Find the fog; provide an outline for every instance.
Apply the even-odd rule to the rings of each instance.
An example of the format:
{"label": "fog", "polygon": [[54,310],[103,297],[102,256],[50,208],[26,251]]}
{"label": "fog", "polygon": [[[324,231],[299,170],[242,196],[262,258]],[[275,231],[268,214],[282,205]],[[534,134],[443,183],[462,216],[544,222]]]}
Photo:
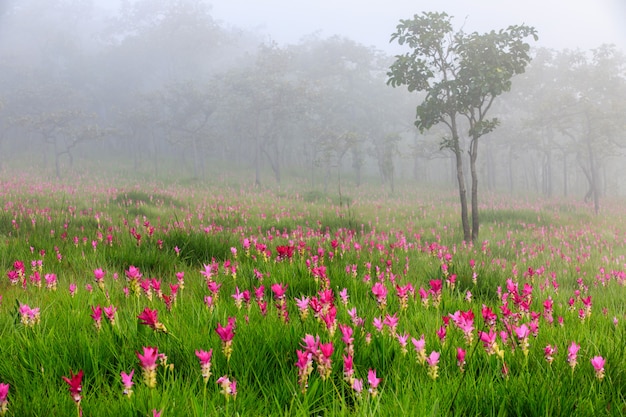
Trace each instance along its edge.
{"label": "fog", "polygon": [[531,42],[534,59],[524,73],[514,78],[512,90],[499,97],[491,110],[501,124],[482,139],[478,166],[482,190],[584,198],[594,182],[604,195],[626,195],[626,180],[621,174],[625,137],[626,79],[624,18],[626,7],[620,0],[595,2],[592,10],[583,8],[584,1],[528,1],[515,5],[492,1],[443,1],[433,10],[430,2],[410,1],[365,2],[350,1],[318,2],[222,0],[213,4],[199,0],[140,0],[134,1],[32,0],[0,2],[0,169],[3,176],[22,171],[64,180],[85,172],[132,175],[140,178],[242,181],[268,187],[295,181],[312,188],[335,190],[339,182],[349,188],[369,184],[381,185],[392,193],[397,183],[455,187],[454,157],[440,146],[442,131],[436,127],[421,134],[415,127],[415,107],[424,96],[387,85],[387,73],[401,47],[388,41],[399,20],[424,11],[444,11],[454,16],[457,30],[487,32],[522,23],[537,27],[539,42]]}

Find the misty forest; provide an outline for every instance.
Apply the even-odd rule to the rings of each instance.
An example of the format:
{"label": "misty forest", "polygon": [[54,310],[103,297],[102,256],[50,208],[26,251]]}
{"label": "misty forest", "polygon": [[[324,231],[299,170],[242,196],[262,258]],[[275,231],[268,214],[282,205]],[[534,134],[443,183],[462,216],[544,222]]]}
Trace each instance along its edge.
{"label": "misty forest", "polygon": [[[391,88],[387,83],[393,56],[343,37],[309,35],[295,44],[278,45],[269,38],[260,39],[246,29],[227,26],[211,18],[211,8],[202,1],[125,1],[117,12],[104,14],[91,2],[51,1],[11,2],[4,8],[0,39],[0,127],[0,162],[3,170],[42,168],[47,175],[62,178],[84,169],[100,173],[110,169],[156,177],[171,175],[202,180],[240,172],[257,185],[281,184],[287,178],[296,178],[316,187],[336,187],[338,181],[357,187],[364,182],[382,184],[392,192],[397,182],[457,187],[455,153],[441,143],[449,133],[440,125],[421,131],[415,127],[415,108],[426,92],[409,93],[405,88]],[[476,164],[478,178],[485,189],[515,193],[528,192],[548,196],[573,195],[590,200],[604,194],[623,194],[626,190],[620,174],[623,163],[626,68],[623,53],[609,44],[590,51],[534,49],[526,70],[513,78],[511,91],[503,91],[489,110],[490,119],[498,121],[497,129],[481,138],[481,152]],[[461,126],[459,142],[466,169],[469,165],[470,130]]]}
{"label": "misty forest", "polygon": [[0,416],[399,416],[622,416],[626,414],[626,175],[626,56],[615,46],[603,43],[590,50],[554,50],[541,47],[541,33],[529,22],[505,22],[484,32],[463,32],[464,21],[444,11],[416,11],[389,28],[389,52],[350,39],[313,33],[289,44],[214,19],[208,0],[121,0],[116,8],[107,0],[0,0]]}

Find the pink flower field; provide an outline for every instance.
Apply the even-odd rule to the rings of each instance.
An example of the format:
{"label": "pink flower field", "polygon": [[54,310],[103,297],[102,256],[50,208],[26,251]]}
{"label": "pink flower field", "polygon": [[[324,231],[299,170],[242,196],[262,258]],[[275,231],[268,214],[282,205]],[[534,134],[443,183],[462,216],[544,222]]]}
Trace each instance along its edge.
{"label": "pink flower field", "polygon": [[487,195],[481,209],[483,226],[479,243],[462,242],[454,193],[406,188],[390,198],[375,188],[352,190],[350,206],[336,205],[329,196],[310,201],[294,189],[282,190],[156,184],[123,185],[122,181],[77,180],[74,184],[47,183],[23,177],[1,180],[0,250],[3,272],[0,283],[0,415],[131,415],[135,416],[250,415],[619,415],[626,413],[626,350],[624,345],[626,281],[626,217],[619,202],[608,202],[598,217],[587,206],[569,201],[513,199],[509,196]]}

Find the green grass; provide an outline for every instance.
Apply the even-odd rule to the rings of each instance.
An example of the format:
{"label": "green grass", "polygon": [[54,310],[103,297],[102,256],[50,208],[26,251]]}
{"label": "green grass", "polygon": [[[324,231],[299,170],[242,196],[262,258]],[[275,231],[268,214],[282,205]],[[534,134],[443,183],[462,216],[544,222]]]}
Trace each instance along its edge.
{"label": "green grass", "polygon": [[[406,189],[391,198],[376,197],[376,190],[361,189],[351,193],[349,210],[330,197],[314,191],[293,199],[290,190],[274,193],[271,189],[237,191],[199,183],[162,185],[75,184],[70,191],[49,186],[11,189],[8,181],[7,206],[0,214],[0,296],[0,382],[9,383],[8,416],[71,415],[77,411],[62,377],[73,371],[84,370],[82,409],[85,415],[152,416],[152,410],[163,410],[163,415],[320,415],[373,416],[420,415],[550,416],[625,415],[626,370],[624,265],[626,216],[608,206],[611,217],[591,217],[584,206],[562,202],[527,203],[493,195],[483,207],[481,241],[469,246],[459,241],[458,210],[450,194]],[[480,311],[485,304],[498,314],[497,332],[506,330],[501,307],[508,280],[533,286],[529,311],[538,314],[539,332],[530,338],[527,357],[514,337],[498,343],[504,359],[486,353],[477,332],[487,330]],[[364,379],[364,391],[358,395],[344,379],[342,361],[345,346],[339,328],[332,332],[309,310],[307,319],[301,320],[294,298],[318,296],[323,284],[312,277],[312,266],[325,267],[339,322],[354,327],[354,377]],[[319,336],[322,343],[333,342],[332,373],[326,381],[313,368],[305,394],[297,383],[296,352],[307,334]],[[185,284],[170,312],[159,295],[125,295],[126,271],[132,265],[140,269],[144,279],[160,280],[163,293],[167,296],[178,272],[184,272]],[[418,362],[410,338],[405,352],[388,327],[381,333],[374,328],[373,319],[398,316],[397,335],[425,336],[427,354],[437,350],[441,354],[437,379],[430,378],[427,366]],[[158,366],[157,388],[145,387],[136,353],[146,346],[157,346],[174,369]],[[446,315],[471,309],[475,315],[474,342],[468,346],[461,331],[450,322],[444,343],[436,335]],[[454,287],[444,283],[440,306],[423,304],[417,291],[429,288],[429,280],[445,279],[442,263],[456,280]],[[215,328],[233,316],[236,320],[232,357],[226,360]],[[211,262],[220,266],[211,279],[221,284],[215,307],[210,311],[203,300],[209,293],[203,270]],[[104,320],[100,332],[93,326],[92,306],[117,306],[116,324]],[[168,333],[159,333],[139,323],[137,317],[146,307],[156,310]],[[212,376],[205,387],[194,351],[213,349]],[[287,322],[282,321],[270,286],[274,283],[286,283]],[[41,308],[41,321],[31,327],[20,323],[19,303]],[[592,297],[592,315],[579,319],[580,298],[570,310],[568,300],[578,291]],[[215,381],[224,374],[238,383],[237,398],[226,400]],[[7,274],[17,259],[26,263],[26,283],[10,284]],[[395,284],[412,284],[416,291],[405,309],[395,294]],[[120,372],[135,371],[134,393],[130,399],[122,395]],[[380,308],[370,288],[381,279],[388,290],[386,307]],[[589,360],[598,354],[606,358],[606,377],[598,381]],[[251,304],[238,309],[231,296],[237,289],[251,291]],[[582,345],[573,371],[565,358],[572,340]],[[369,368],[383,378],[375,396],[367,392]],[[543,303],[549,295],[554,300],[553,325],[542,318]],[[31,261],[42,260],[40,289],[31,282]],[[294,245],[293,259],[276,260],[276,246]],[[531,322],[530,314],[519,311],[509,295],[509,307],[519,315],[514,325]],[[254,299],[254,289],[264,284],[265,316]],[[553,364],[546,363],[543,350],[548,343],[559,348]],[[467,349],[464,373],[456,366],[457,347]],[[45,289],[44,274],[57,274],[57,290]],[[103,290],[93,280],[96,267],[106,270]],[[365,326],[353,326],[348,310],[355,307]],[[344,306],[338,293],[346,287],[350,300]],[[271,252],[270,258],[256,248],[257,242]],[[224,268],[226,262],[236,266],[236,276]],[[77,284],[76,294],[70,297],[69,284]],[[356,264],[356,276],[345,271]],[[140,243],[130,232],[141,233]],[[510,372],[501,374],[504,362]],[[252,243],[246,251],[244,238]]]}

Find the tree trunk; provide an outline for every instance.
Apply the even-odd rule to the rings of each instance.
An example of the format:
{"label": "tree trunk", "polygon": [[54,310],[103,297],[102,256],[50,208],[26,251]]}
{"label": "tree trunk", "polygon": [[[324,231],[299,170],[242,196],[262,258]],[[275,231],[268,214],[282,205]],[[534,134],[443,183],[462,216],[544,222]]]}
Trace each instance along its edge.
{"label": "tree trunk", "polygon": [[476,164],[478,152],[478,138],[473,138],[471,142],[470,157],[471,186],[471,209],[472,223],[471,238],[472,242],[477,242],[479,231],[479,222],[478,199],[478,179],[476,167]]}
{"label": "tree trunk", "polygon": [[461,216],[464,239],[465,242],[470,242],[471,238],[470,228],[468,215],[467,196],[464,171],[463,170],[463,156],[461,152],[458,137],[455,141],[453,138],[454,144],[454,151],[456,162],[456,176],[459,189],[459,193],[461,208]]}

